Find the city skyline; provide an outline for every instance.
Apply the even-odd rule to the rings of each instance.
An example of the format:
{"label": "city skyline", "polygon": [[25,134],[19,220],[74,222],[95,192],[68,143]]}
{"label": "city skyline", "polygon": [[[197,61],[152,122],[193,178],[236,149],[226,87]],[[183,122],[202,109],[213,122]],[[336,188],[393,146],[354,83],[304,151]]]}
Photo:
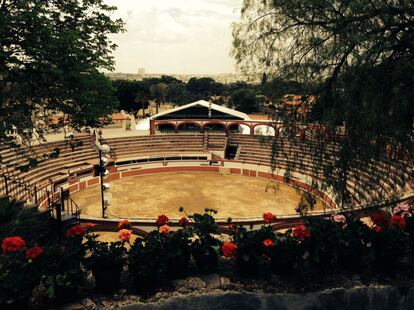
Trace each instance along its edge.
{"label": "city skyline", "polygon": [[229,54],[232,46],[231,24],[240,18],[241,0],[195,0],[190,2],[183,0],[156,0],[149,2],[129,0],[107,0],[108,4],[117,6],[118,10],[113,14],[113,18],[122,18],[125,23],[126,32],[110,36],[110,39],[119,46],[113,54],[116,62],[115,67],[115,72],[129,73],[136,74],[139,68],[145,68],[145,72],[149,74],[183,74],[212,75],[226,73],[236,73],[235,62]]}

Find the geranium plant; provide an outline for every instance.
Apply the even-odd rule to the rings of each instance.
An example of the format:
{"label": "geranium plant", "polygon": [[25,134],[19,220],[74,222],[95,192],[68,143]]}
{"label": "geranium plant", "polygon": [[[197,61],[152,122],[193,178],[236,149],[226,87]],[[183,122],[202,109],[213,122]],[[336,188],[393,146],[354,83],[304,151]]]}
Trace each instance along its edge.
{"label": "geranium plant", "polygon": [[[274,240],[274,234],[271,228],[271,223],[275,221],[276,217],[272,213],[268,212],[268,213],[263,214],[264,224],[259,230],[247,230],[243,225],[235,226],[231,224],[229,231],[230,236],[232,236],[234,244],[238,247],[234,254],[239,271],[245,274],[252,274],[257,271],[257,267],[261,264],[265,250],[263,241],[268,245]],[[224,255],[223,250],[227,247],[222,247],[222,251]]]}
{"label": "geranium plant", "polygon": [[337,237],[338,237],[337,242],[336,253],[338,266],[346,270],[356,272],[360,272],[367,267],[369,257],[371,241],[371,235],[370,228],[357,217],[350,215],[336,215],[332,217],[332,221],[335,222],[339,229]]}
{"label": "geranium plant", "polygon": [[174,278],[179,278],[183,277],[187,274],[188,266],[191,255],[191,251],[190,242],[191,232],[188,228],[188,220],[185,218],[183,218],[179,221],[182,228],[175,231],[171,233],[164,233],[163,236],[164,245],[163,246],[165,255],[166,265],[167,272],[169,277]]}
{"label": "geranium plant", "polygon": [[35,286],[39,283],[41,275],[39,266],[40,266],[44,250],[40,246],[26,247],[26,241],[19,236],[11,236],[3,239],[1,244],[0,265],[0,309],[26,309],[28,301]]}
{"label": "geranium plant", "polygon": [[86,251],[86,246],[82,243],[85,232],[85,228],[79,225],[75,225],[68,229],[66,234],[67,238],[61,242],[63,244],[55,244],[46,248],[44,253],[43,280],[49,298],[53,299],[57,302],[62,303],[75,298],[80,288],[86,284],[86,276],[81,264],[84,259]]}
{"label": "geranium plant", "polygon": [[84,264],[87,269],[92,271],[95,278],[96,289],[100,292],[105,293],[112,293],[120,288],[120,278],[123,267],[126,260],[126,255],[127,251],[124,244],[129,241],[131,237],[131,231],[124,228],[119,231],[118,236],[121,241],[113,242],[105,242],[97,240],[99,235],[92,233],[88,233],[85,235],[86,239],[86,247],[88,254],[84,261]]}
{"label": "geranium plant", "polygon": [[292,228],[283,233],[275,233],[275,240],[267,239],[263,241],[263,246],[266,256],[270,257],[271,261],[271,267],[273,272],[280,274],[290,274],[300,263],[304,255],[305,249],[304,243],[306,240],[302,241],[292,235]]}
{"label": "geranium plant", "polygon": [[137,238],[131,247],[128,257],[128,263],[130,276],[132,277],[134,285],[137,291],[142,292],[150,292],[155,290],[158,284],[164,282],[167,277],[166,272],[164,245],[164,236],[158,231],[152,231],[147,235],[145,239]]}
{"label": "geranium plant", "polygon": [[[218,260],[218,253],[220,242],[212,235],[218,233],[218,227],[212,214],[217,214],[217,210],[205,208],[205,214],[198,214],[198,213],[188,216],[193,222],[191,226],[191,232],[195,239],[192,244],[192,253],[198,267],[201,272],[206,273],[216,272]],[[185,212],[181,207],[179,210]]]}
{"label": "geranium plant", "polygon": [[377,211],[371,215],[371,219],[374,224],[371,231],[373,232],[372,239],[375,261],[375,268],[377,271],[381,271],[387,274],[394,273],[400,266],[403,258],[407,253],[409,241],[409,234],[405,231],[406,225],[406,218],[400,214],[392,215],[384,211]]}

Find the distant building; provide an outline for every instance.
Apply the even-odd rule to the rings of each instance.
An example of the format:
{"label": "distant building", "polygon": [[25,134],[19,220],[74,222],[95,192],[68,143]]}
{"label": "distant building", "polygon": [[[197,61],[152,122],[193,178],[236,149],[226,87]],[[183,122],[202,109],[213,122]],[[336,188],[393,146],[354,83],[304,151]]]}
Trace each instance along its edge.
{"label": "distant building", "polygon": [[138,75],[142,75],[141,76],[145,75],[145,68],[138,68]]}

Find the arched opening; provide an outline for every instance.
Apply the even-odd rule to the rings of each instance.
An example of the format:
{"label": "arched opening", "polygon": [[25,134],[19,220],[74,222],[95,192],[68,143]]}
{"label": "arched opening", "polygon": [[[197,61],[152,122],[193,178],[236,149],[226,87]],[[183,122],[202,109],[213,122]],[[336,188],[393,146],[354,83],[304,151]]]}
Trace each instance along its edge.
{"label": "arched opening", "polygon": [[242,129],[241,125],[237,124],[232,124],[228,126],[228,133],[237,134],[241,134],[243,131],[243,127]]}
{"label": "arched opening", "polygon": [[229,124],[227,128],[228,133],[229,133],[238,134],[236,133],[243,134],[250,134],[251,130],[251,128],[249,125],[242,123],[231,123],[233,124]]}
{"label": "arched opening", "polygon": [[254,135],[274,136],[275,136],[275,130],[273,126],[267,125],[256,125],[254,128]]}
{"label": "arched opening", "polygon": [[178,132],[200,132],[201,130],[201,126],[197,123],[190,122],[186,122],[178,125]]}
{"label": "arched opening", "polygon": [[203,131],[206,132],[217,132],[224,133],[225,131],[225,125],[220,123],[208,123],[203,126]]}
{"label": "arched opening", "polygon": [[167,124],[160,124],[157,126],[157,130],[161,133],[174,133],[176,128],[175,129],[175,125],[173,124],[165,123]]}

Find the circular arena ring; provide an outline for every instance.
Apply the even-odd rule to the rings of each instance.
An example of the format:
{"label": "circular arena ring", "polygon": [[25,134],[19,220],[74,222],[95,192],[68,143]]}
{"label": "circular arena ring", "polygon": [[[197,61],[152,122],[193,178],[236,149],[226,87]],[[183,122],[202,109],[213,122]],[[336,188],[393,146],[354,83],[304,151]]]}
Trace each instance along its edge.
{"label": "circular arena ring", "polygon": [[[75,150],[62,141],[35,146],[38,154],[57,147],[61,149],[59,158],[50,158],[25,172],[19,171],[16,166],[27,161],[28,153],[18,154],[11,148],[4,148],[3,155],[7,162],[3,167],[0,188],[10,196],[39,205],[41,210],[46,210],[69,195],[80,206],[80,221],[96,223],[96,230],[113,231],[119,219],[129,219],[136,233],[143,233],[154,228],[154,222],[158,215],[165,214],[171,218],[173,227],[182,215],[178,211],[178,207],[184,207],[188,213],[203,212],[205,208],[218,209],[217,222],[225,227],[229,216],[234,222],[253,227],[262,224],[262,213],[271,212],[278,216],[273,229],[289,228],[302,222],[301,217],[295,210],[304,192],[310,194],[316,201],[314,208],[308,212],[307,216],[330,216],[337,212],[359,212],[362,216],[373,208],[385,206],[414,197],[412,167],[401,161],[396,161],[390,166],[393,177],[389,179],[384,172],[384,162],[377,162],[361,167],[349,177],[347,186],[352,194],[352,209],[338,209],[337,198],[329,188],[323,189],[321,178],[314,166],[314,155],[310,147],[311,141],[301,141],[277,140],[277,153],[274,146],[261,142],[258,137],[238,134],[231,135],[189,133],[123,137],[104,140],[111,148],[111,158],[107,169],[110,173],[104,178],[104,183],[110,183],[113,200],[107,211],[107,218],[102,218],[99,179],[94,168],[99,161],[95,138],[85,135],[76,137],[74,141],[82,141]],[[352,186],[358,176],[367,186],[356,188]],[[327,149],[327,156],[335,156],[335,147]],[[64,212],[75,212],[67,207]],[[235,149],[230,157],[229,148]]]}

